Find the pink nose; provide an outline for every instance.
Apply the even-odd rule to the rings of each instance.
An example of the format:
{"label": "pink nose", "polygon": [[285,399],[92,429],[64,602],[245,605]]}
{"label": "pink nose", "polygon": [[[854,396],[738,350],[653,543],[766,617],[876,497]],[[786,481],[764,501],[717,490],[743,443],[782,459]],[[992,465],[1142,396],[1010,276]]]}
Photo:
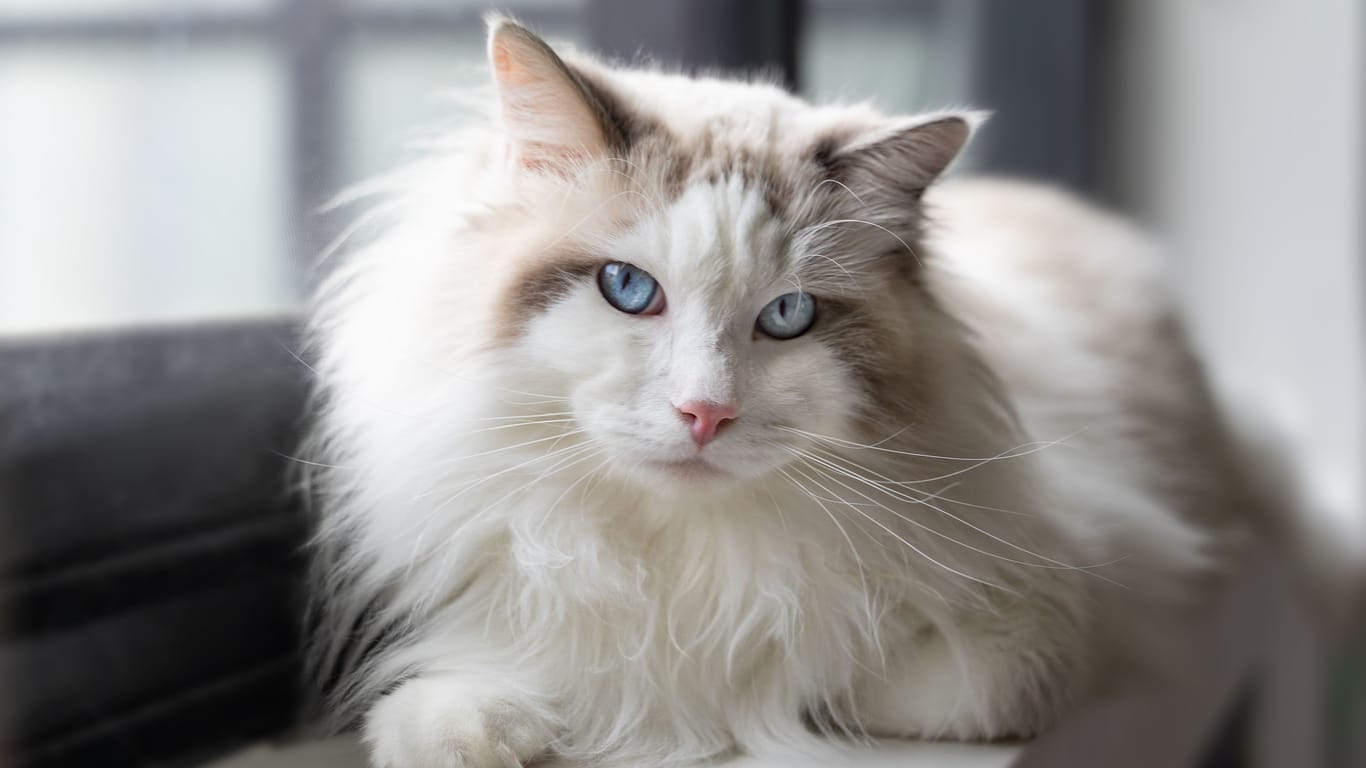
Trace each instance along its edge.
{"label": "pink nose", "polygon": [[688,401],[677,406],[677,410],[689,426],[694,441],[700,446],[704,446],[713,440],[723,426],[734,420],[738,412],[735,406],[705,401]]}

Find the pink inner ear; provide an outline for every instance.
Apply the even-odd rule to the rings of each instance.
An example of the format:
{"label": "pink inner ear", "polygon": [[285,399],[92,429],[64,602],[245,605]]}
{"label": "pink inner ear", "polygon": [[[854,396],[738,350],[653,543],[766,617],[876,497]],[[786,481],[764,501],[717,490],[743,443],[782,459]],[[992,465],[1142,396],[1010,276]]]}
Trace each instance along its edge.
{"label": "pink inner ear", "polygon": [[[494,44],[491,56],[494,72],[503,95],[505,120],[511,125],[528,118],[548,124],[559,123],[565,139],[563,143],[522,138],[510,149],[520,166],[533,171],[568,176],[576,164],[592,156],[591,148],[576,142],[576,134],[594,130],[592,112],[584,105],[573,101],[582,98],[575,85],[551,67],[537,68],[537,61],[528,62],[522,57],[542,55],[540,51],[519,48],[516,41],[498,40]],[[537,94],[537,98],[526,98],[527,91]]]}
{"label": "pink inner ear", "polygon": [[524,168],[531,171],[556,174],[568,178],[571,174],[572,166],[578,161],[585,159],[590,155],[585,151],[575,150],[568,147],[535,142],[528,142],[521,145],[517,155],[518,163]]}
{"label": "pink inner ear", "polygon": [[496,75],[504,86],[520,86],[528,84],[531,79],[526,68],[518,66],[516,58],[512,55],[506,42],[501,41],[495,44],[495,49],[492,56]]}
{"label": "pink inner ear", "polygon": [[[517,58],[510,52],[508,43],[499,41],[495,45],[492,57],[495,73],[502,87],[507,90],[530,86],[535,81],[528,68],[519,65]],[[540,142],[526,142],[517,147],[510,147],[509,151],[515,154],[520,165],[527,169],[537,171],[553,171],[555,166],[554,156],[561,153],[551,146]],[[521,108],[526,109],[528,105],[523,104]]]}

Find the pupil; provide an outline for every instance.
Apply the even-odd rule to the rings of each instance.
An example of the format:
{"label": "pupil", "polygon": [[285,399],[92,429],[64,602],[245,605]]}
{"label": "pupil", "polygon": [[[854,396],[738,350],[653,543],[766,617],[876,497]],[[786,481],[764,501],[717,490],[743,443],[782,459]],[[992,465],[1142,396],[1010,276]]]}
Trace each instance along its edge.
{"label": "pupil", "polygon": [[631,281],[632,276],[629,270],[623,270],[622,275],[620,286],[624,289],[628,286]]}
{"label": "pupil", "polygon": [[779,308],[779,316],[785,318],[788,313],[787,310],[787,301],[784,297],[784,299],[780,299]]}

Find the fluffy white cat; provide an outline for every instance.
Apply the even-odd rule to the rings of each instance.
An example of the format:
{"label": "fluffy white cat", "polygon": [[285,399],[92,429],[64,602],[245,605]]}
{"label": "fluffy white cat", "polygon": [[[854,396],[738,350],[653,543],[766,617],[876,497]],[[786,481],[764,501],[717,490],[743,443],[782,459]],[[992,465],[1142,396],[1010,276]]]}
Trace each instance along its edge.
{"label": "fluffy white cat", "polygon": [[970,139],[974,114],[887,117],[866,106],[813,106],[768,85],[609,67],[579,55],[561,57],[522,26],[495,18],[488,37],[496,97],[492,118],[385,184],[385,232],[349,259],[321,293],[315,326],[321,399],[313,452],[321,471],[312,668],[336,726],[359,725],[378,767],[507,766],[549,755],[597,764],[676,765],[742,752],[767,755],[814,751],[833,737],[876,735],[983,739],[1034,734],[1125,665],[1218,564],[1228,495],[1218,427],[1167,300],[1160,254],[1121,222],[1054,191],[1006,181],[935,181]]}

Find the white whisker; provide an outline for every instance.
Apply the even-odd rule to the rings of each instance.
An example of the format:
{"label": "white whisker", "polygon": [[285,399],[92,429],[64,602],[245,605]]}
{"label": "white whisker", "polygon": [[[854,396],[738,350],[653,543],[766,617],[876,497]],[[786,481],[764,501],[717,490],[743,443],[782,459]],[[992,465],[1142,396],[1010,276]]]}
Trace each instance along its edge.
{"label": "white whisker", "polygon": [[[865,613],[868,619],[868,625],[876,634],[877,626],[871,601],[871,594],[868,588],[864,564],[858,549],[844,527],[830,508],[787,472],[779,466],[776,471],[818,504],[838,530],[848,546],[851,554],[854,559],[859,576],[861,588],[860,592],[864,599],[864,604]],[[870,639],[877,650],[884,666],[885,662],[881,644],[875,633]]]}
{"label": "white whisker", "polygon": [[[953,574],[985,586],[1001,590],[1014,595],[1019,594],[1011,589],[963,572],[945,564],[934,558],[896,532],[881,521],[868,514],[858,507],[850,505],[850,508],[887,533],[911,550],[929,562]],[[826,486],[793,466],[792,469],[828,493],[838,497]]]}
{"label": "white whisker", "polygon": [[840,224],[859,224],[873,227],[882,231],[896,239],[916,261],[920,262],[919,256],[906,240],[895,232],[885,226],[869,221],[857,219],[837,219],[823,222],[801,231],[803,235],[819,231]]}
{"label": "white whisker", "polygon": [[[581,434],[583,429],[574,429],[555,434],[471,454],[465,454],[445,459],[435,463],[436,466],[465,462],[474,459],[518,449],[551,441],[561,440],[566,437]],[[414,497],[415,498],[423,498],[425,494]]]}
{"label": "white whisker", "polygon": [[[871,482],[856,473],[845,470],[832,463],[813,456],[794,451],[797,456],[808,462],[814,461],[830,470],[859,481],[893,498],[929,508],[1006,546],[1041,560],[1046,564],[1021,561],[982,549],[952,537],[885,505],[880,503],[858,490],[827,474],[830,479],[904,521],[926,531],[972,551],[1007,562],[1027,567],[1081,571],[1113,564],[1108,563],[1086,566],[1078,566],[1059,561],[1015,544],[980,527],[934,504],[893,491]],[[1090,574],[1107,581],[1111,580],[1097,574]]]}
{"label": "white whisker", "polygon": [[831,443],[858,450],[870,450],[914,458],[933,460],[971,462],[988,462],[1019,457],[1029,455],[1050,447],[1064,444],[1080,432],[1075,432],[1059,439],[1046,441],[1040,440],[1026,442],[992,456],[984,457],[969,457],[942,455],[905,451],[882,447],[884,443],[905,431],[907,427],[875,443],[867,444],[806,431],[788,426],[782,426],[778,428],[815,440]]}

